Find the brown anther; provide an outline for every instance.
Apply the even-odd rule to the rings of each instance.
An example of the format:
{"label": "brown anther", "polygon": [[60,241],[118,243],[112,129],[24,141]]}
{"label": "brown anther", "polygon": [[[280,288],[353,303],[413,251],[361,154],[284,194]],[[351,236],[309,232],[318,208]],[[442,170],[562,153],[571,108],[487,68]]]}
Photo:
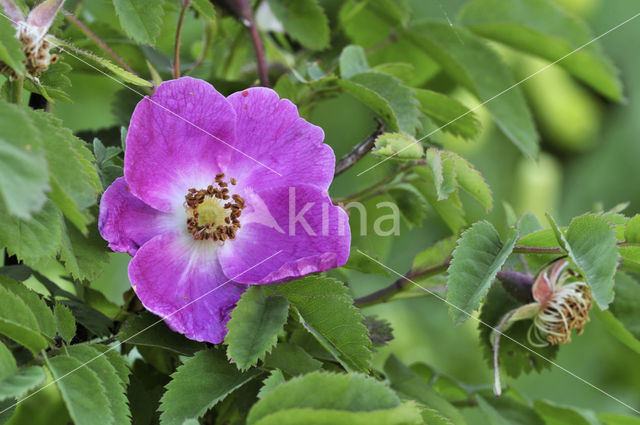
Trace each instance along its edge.
{"label": "brown anther", "polygon": [[235,178],[231,177],[230,179],[230,183],[233,185],[236,185],[237,183],[237,182]]}

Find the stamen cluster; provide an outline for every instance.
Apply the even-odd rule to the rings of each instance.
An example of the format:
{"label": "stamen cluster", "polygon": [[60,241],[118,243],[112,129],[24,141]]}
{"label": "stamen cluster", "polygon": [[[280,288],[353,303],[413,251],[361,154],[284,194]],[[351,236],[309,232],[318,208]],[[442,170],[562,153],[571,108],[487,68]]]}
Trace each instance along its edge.
{"label": "stamen cluster", "polygon": [[[23,51],[26,57],[26,59],[24,63],[28,74],[35,77],[48,69],[49,65],[56,63],[59,57],[55,54],[50,54],[51,43],[43,37],[39,37],[38,30],[24,23],[20,23],[17,36],[23,47]],[[0,62],[0,73],[6,73],[15,77],[15,72],[4,63]]]}
{"label": "stamen cluster", "polygon": [[[195,240],[209,240],[222,242],[235,239],[237,230],[241,227],[239,218],[246,205],[243,198],[236,194],[231,194],[229,190],[229,184],[223,180],[225,173],[216,174],[215,182],[204,189],[197,190],[191,187],[185,197],[185,206],[187,213],[187,229],[192,235]],[[230,184],[235,185],[237,180],[230,178]]]}

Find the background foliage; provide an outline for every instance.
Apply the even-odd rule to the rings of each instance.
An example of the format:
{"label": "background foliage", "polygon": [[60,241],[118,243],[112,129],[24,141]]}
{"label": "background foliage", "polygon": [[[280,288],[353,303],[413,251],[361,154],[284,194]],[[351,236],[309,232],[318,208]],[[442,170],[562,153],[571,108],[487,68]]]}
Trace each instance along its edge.
{"label": "background foliage", "polygon": [[[640,209],[637,129],[640,60],[631,50],[640,30],[634,20],[551,67],[547,66],[640,12],[639,6],[627,0],[402,0],[265,0],[252,2],[266,54],[272,87],[297,104],[303,116],[323,128],[338,159],[367,137],[382,130],[372,153],[335,178],[331,195],[337,201],[361,200],[367,207],[368,220],[352,212],[353,246],[349,263],[344,268],[281,285],[249,289],[233,312],[225,343],[215,347],[185,339],[144,310],[130,288],[126,272],[129,256],[109,252],[96,230],[98,196],[121,173],[126,129],[134,105],[160,81],[173,78],[175,37],[182,3],[172,0],[67,0],[51,31],[61,59],[36,80],[27,78],[17,99],[14,81],[0,75],[0,246],[5,253],[0,271],[0,412],[0,423],[92,423],[231,424],[636,424],[640,419],[630,409],[537,356],[541,354],[631,406],[640,407],[640,315],[640,219],[635,215]],[[471,315],[495,327],[505,312],[523,303],[493,280],[501,269],[538,271],[549,260],[565,254],[580,268],[592,289],[596,303],[584,333],[565,346],[536,348],[526,342],[527,323],[516,323],[502,342],[500,365],[508,387],[500,399],[492,395],[491,332]],[[224,95],[260,83],[254,48],[233,1],[192,0],[185,14],[179,53],[180,73],[211,81]],[[0,59],[18,75],[25,75],[24,57],[8,20],[0,18]],[[403,218],[399,234],[377,235],[372,231],[382,200],[397,203]],[[366,299],[407,272],[415,282],[440,293],[450,304],[404,282],[401,290]],[[46,111],[34,110],[29,101],[45,99]],[[111,55],[95,39],[103,40],[118,56]]]}

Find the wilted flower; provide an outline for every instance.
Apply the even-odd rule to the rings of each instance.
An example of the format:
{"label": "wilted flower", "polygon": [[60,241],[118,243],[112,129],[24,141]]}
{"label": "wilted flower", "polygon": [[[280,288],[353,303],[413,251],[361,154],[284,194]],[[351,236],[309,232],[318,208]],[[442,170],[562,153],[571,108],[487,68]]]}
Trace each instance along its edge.
{"label": "wilted flower", "polygon": [[116,180],[104,193],[100,206],[99,229],[111,248],[131,254],[129,277],[136,293],[147,309],[163,317],[170,327],[192,339],[217,343],[224,339],[229,314],[249,284],[266,284],[286,281],[343,265],[348,258],[350,238],[346,212],[332,204],[327,191],[333,177],[335,157],[331,148],[323,142],[323,131],[299,117],[296,106],[267,88],[253,88],[224,97],[206,82],[185,77],[160,84],[152,98],[146,98],[137,105],[129,127],[123,177]]}
{"label": "wilted flower", "polygon": [[580,334],[589,319],[588,314],[592,306],[592,296],[589,286],[583,281],[578,273],[571,269],[570,263],[565,258],[554,262],[539,273],[531,287],[531,291],[534,302],[522,306],[506,314],[496,328],[496,333],[494,339],[494,361],[495,377],[494,392],[499,396],[501,392],[500,378],[498,367],[500,335],[515,321],[526,319],[534,319],[527,336],[531,346],[540,347],[551,345],[564,344],[570,342],[571,334],[574,329]]}
{"label": "wilted flower", "polygon": [[[36,75],[47,70],[49,65],[56,62],[58,58],[55,54],[50,54],[51,44],[46,38],[48,31],[52,24],[57,13],[62,7],[64,0],[46,0],[30,11],[26,18],[26,20],[20,8],[11,0],[0,0],[0,4],[16,29],[16,36],[23,45],[23,50],[26,57],[25,65],[28,73],[32,76]],[[6,64],[0,63],[0,71],[5,72],[10,71]]]}

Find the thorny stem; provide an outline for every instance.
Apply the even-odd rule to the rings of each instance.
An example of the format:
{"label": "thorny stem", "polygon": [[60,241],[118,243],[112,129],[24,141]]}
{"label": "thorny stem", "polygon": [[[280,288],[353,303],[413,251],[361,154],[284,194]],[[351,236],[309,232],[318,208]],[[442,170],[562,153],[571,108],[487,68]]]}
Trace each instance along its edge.
{"label": "thorny stem", "polygon": [[63,13],[66,18],[73,24],[77,26],[77,27],[97,44],[118,63],[129,72],[134,75],[139,76],[120,56],[116,53],[102,40],[85,25],[75,16],[71,13],[63,9]]}
{"label": "thorny stem", "polygon": [[383,133],[385,128],[383,122],[377,119],[376,120],[378,124],[376,129],[369,136],[354,147],[351,152],[344,156],[337,162],[334,176],[337,176],[355,164],[367,154],[374,146],[377,137]]}
{"label": "thorny stem", "polygon": [[18,104],[18,105],[22,104],[22,97],[23,85],[24,81],[23,77],[17,77],[9,81],[10,87],[10,99],[11,103]]}
{"label": "thorny stem", "polygon": [[180,78],[180,53],[181,35],[184,23],[184,19],[191,0],[185,0],[182,4],[181,12],[180,13],[176,33],[174,49],[174,78],[176,79]]}

